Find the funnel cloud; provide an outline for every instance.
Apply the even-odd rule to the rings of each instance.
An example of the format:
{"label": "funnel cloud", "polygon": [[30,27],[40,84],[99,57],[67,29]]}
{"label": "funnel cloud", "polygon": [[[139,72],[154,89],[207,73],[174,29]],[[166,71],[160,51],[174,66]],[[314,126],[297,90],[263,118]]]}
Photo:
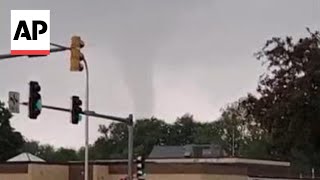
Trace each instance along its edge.
{"label": "funnel cloud", "polygon": [[[128,89],[133,101],[134,109],[134,113],[139,117],[149,117],[153,115],[154,107],[154,62],[159,49],[165,44],[177,25],[179,14],[179,9],[175,11],[169,9],[174,7],[159,6],[154,1],[149,3],[145,1],[139,1],[134,4],[118,3],[114,4],[115,8],[119,6],[121,10],[114,16],[115,18],[108,29],[109,41],[109,45],[115,57],[120,63]],[[150,7],[147,9],[141,9],[142,5]],[[121,13],[122,9],[126,13]]]}

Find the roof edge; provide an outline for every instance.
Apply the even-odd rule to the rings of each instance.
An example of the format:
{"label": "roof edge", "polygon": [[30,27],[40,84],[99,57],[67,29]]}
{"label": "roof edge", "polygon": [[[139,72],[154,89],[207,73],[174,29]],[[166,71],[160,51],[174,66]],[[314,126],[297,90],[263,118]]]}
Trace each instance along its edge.
{"label": "roof edge", "polygon": [[289,162],[283,161],[263,160],[256,159],[238,158],[182,158],[184,159],[178,158],[167,158],[165,159],[147,159],[146,162],[163,163],[203,163],[222,164],[253,164],[266,165],[283,166],[288,167],[292,164]]}

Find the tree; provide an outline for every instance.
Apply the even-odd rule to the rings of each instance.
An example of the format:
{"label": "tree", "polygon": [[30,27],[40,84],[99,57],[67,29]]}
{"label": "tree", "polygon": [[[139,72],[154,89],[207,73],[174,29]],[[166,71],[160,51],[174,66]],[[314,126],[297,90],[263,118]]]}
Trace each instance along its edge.
{"label": "tree", "polygon": [[12,116],[8,109],[4,108],[4,103],[0,102],[0,161],[4,161],[16,155],[20,152],[22,148],[24,143],[24,139],[20,132],[15,131],[11,126],[9,121]]}
{"label": "tree", "polygon": [[238,156],[240,155],[240,146],[242,146],[244,142],[244,135],[243,133],[245,128],[244,126],[244,122],[241,118],[240,111],[239,111],[237,102],[235,102],[227,107],[223,112],[220,119],[219,120],[220,125],[222,129],[221,137],[222,139],[222,144],[227,152],[228,154]]}
{"label": "tree", "polygon": [[77,154],[76,150],[67,148],[60,148],[55,152],[54,157],[54,161],[58,162],[62,162],[75,161],[79,160]]}
{"label": "tree", "polygon": [[39,153],[40,145],[38,141],[30,140],[32,141],[26,141],[23,146],[22,151],[23,152],[27,152],[37,156],[39,156],[40,152]]}
{"label": "tree", "polygon": [[170,127],[169,131],[170,137],[168,144],[173,145],[184,145],[191,144],[193,143],[195,139],[194,134],[195,134],[198,127],[199,127],[200,123],[196,122],[195,121],[192,115],[188,114],[186,114],[179,118],[178,117],[174,124]]}
{"label": "tree", "polygon": [[169,133],[169,125],[167,124],[162,120],[160,120],[154,117],[150,118],[152,119],[144,119],[136,121],[136,123],[134,129],[134,136],[135,140],[134,143],[135,150],[135,154],[143,155],[144,156],[149,155],[155,145],[164,145],[168,143],[170,131]]}
{"label": "tree", "polygon": [[[103,125],[99,127],[99,132],[103,135],[95,141],[93,147],[93,151],[96,155],[97,158],[124,158],[127,156],[128,148],[128,132],[127,125],[122,123],[111,123],[108,128]],[[134,150],[135,154],[144,155],[148,155],[151,151],[154,145],[161,145],[165,144],[168,139],[168,124],[161,120],[154,118],[149,119],[145,119],[137,120],[134,126]]]}
{"label": "tree", "polygon": [[125,158],[127,153],[128,138],[128,134],[127,125],[123,123],[111,123],[107,128],[104,124],[99,126],[99,131],[102,135],[95,142],[92,148],[92,150],[96,155],[97,158]]}
{"label": "tree", "polygon": [[[109,158],[110,152],[112,152],[113,149],[109,141],[104,140],[104,137],[102,136],[95,141],[93,145],[89,145],[88,149],[89,153],[89,160],[105,159]],[[81,147],[78,151],[77,153],[78,159],[83,161],[85,157],[85,147]]]}
{"label": "tree", "polygon": [[41,145],[39,146],[39,150],[37,151],[40,151],[36,154],[34,155],[37,155],[43,159],[49,162],[53,162],[58,161],[54,158],[56,158],[55,155],[56,152],[53,146],[48,144],[44,144],[46,145]]}
{"label": "tree", "polygon": [[263,153],[264,155],[266,150],[260,151],[266,146],[257,146],[258,144],[261,145],[265,143],[262,139],[263,134],[257,132],[257,128],[253,128],[253,120],[249,115],[248,117],[248,112],[243,103],[247,98],[240,98],[239,100],[227,105],[222,111],[222,115],[218,122],[221,124],[222,131],[221,136],[222,140],[222,144],[229,155],[242,156],[251,158],[256,157],[254,158],[261,157]]}
{"label": "tree", "polygon": [[[274,38],[268,41],[261,51],[257,53],[257,57],[263,64],[266,68],[266,72],[260,76],[260,80],[257,90],[259,94],[258,96],[249,95],[244,105],[248,111],[250,116],[252,116],[258,127],[270,137],[272,146],[270,153],[274,156],[286,159],[289,158],[293,161],[308,162],[311,166],[319,165],[320,160],[316,152],[320,152],[320,88],[320,56],[319,41],[320,37],[318,32],[312,33],[308,29],[310,36],[300,39],[295,43],[291,37],[283,38]],[[302,161],[301,157],[305,158]]]}
{"label": "tree", "polygon": [[23,148],[22,147],[22,152],[27,152],[37,156],[49,162],[56,162],[73,160],[78,159],[71,155],[70,157],[70,153],[69,149],[60,148],[58,151],[51,145],[47,144],[41,144],[37,141],[31,140],[25,142]]}
{"label": "tree", "polygon": [[215,121],[213,122],[208,122],[199,124],[194,134],[193,135],[194,143],[197,144],[217,144],[221,145],[223,144],[223,140],[222,137],[224,133],[223,122],[221,121]]}
{"label": "tree", "polygon": [[[240,116],[236,117],[237,114],[229,108],[223,114],[223,118],[217,121],[202,123],[195,121],[192,115],[186,114],[179,118],[172,124],[167,123],[162,120],[153,117],[149,119],[141,119],[136,121],[134,127],[134,151],[135,155],[142,155],[146,156],[149,155],[155,145],[170,145],[181,146],[189,144],[213,144],[220,145],[223,147],[230,148],[232,144],[232,129],[235,128],[235,141],[236,145],[239,144],[242,139],[241,131],[240,131],[243,126],[239,124],[235,125],[229,125],[233,121],[226,118],[233,113],[236,115],[231,117],[240,121]],[[126,124],[120,123],[111,123],[108,127],[101,125],[99,131],[102,135],[95,142],[92,147],[92,151],[94,154],[95,158],[103,159],[108,158],[126,158],[128,151],[127,147],[128,145],[128,133]]]}
{"label": "tree", "polygon": [[[222,145],[229,155],[232,155],[234,152],[234,155],[240,157],[253,158],[257,158],[270,159],[271,157],[269,152],[270,150],[270,140],[268,135],[261,129],[259,125],[253,117],[249,112],[246,106],[249,98],[245,97],[234,102],[229,104],[224,108],[222,110],[222,114],[219,120],[211,123],[215,125],[215,132],[218,132],[217,135],[220,140],[218,144]],[[207,137],[210,137],[210,134],[208,133]]]}

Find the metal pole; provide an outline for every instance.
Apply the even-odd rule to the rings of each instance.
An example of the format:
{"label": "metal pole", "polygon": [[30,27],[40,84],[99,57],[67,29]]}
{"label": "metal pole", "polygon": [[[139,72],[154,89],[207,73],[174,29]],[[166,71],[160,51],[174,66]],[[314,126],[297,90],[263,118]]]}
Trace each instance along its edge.
{"label": "metal pole", "polygon": [[[0,56],[0,60],[2,60],[12,58],[22,57],[26,57],[26,56],[30,58],[43,57],[48,55],[17,55],[5,54],[1,54]],[[65,51],[69,49],[67,48],[53,48],[55,49],[50,49],[50,51],[51,53]]]}
{"label": "metal pole", "polygon": [[[129,122],[128,117],[127,118],[119,117],[108,115],[107,115],[96,113],[93,111],[85,111],[81,114],[88,116],[92,116],[93,117],[106,119],[116,121],[121,123],[130,124],[130,120]],[[49,109],[58,111],[69,112],[70,114],[71,110],[71,109],[59,107],[47,105],[42,105],[42,108],[45,109]],[[23,105],[28,106],[28,102],[22,102],[21,105]]]}
{"label": "metal pole", "polygon": [[107,119],[123,123],[127,124],[129,123],[128,120],[128,116],[127,118],[119,117],[108,115],[100,114],[93,111],[88,111],[90,112],[84,112],[86,115],[99,118]]}
{"label": "metal pole", "polygon": [[235,146],[234,148],[235,144],[234,140],[235,136],[234,138],[235,134],[234,131],[234,127],[233,125],[232,132],[232,157],[234,157],[235,153]]}
{"label": "metal pole", "polygon": [[134,115],[130,114],[128,120],[129,121],[128,126],[128,178],[129,180],[133,180],[133,124],[134,126],[133,120],[133,116]]}
{"label": "metal pole", "polygon": [[[90,116],[86,115],[85,124],[85,172],[85,176],[84,180],[89,180],[89,146],[89,117]],[[84,62],[86,74],[86,95],[85,106],[86,111],[89,111],[89,73],[87,61],[84,58]]]}

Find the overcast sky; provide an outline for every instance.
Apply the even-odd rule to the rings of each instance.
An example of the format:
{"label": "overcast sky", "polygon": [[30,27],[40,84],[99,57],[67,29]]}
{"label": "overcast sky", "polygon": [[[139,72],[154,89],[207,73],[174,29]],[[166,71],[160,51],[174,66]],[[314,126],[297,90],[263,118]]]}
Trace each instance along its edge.
{"label": "overcast sky", "polygon": [[[10,9],[24,10],[39,9],[51,10],[51,42],[69,46],[71,35],[80,35],[86,44],[83,51],[89,64],[90,76],[90,109],[98,112],[126,117],[130,113],[134,113],[135,117],[149,117],[153,115],[172,123],[177,117],[187,113],[193,114],[198,121],[214,121],[220,116],[220,108],[255,90],[259,76],[263,71],[259,63],[253,56],[263,45],[266,40],[274,36],[291,35],[298,38],[307,34],[305,28],[320,29],[320,1],[314,0],[246,0],[238,1],[216,0],[105,0],[30,0],[26,1],[16,0],[1,0],[0,5],[0,53],[10,53]],[[28,97],[28,81],[33,80],[40,82],[43,104],[70,108],[70,96],[79,95],[84,101],[85,89],[85,73],[69,72],[69,52],[50,55],[45,58],[30,59],[24,58],[12,59],[0,62],[0,100],[7,101],[8,90],[21,92],[21,98],[26,101]],[[70,114],[55,111],[43,110],[37,120],[28,120],[26,107],[21,107],[21,113],[14,115],[11,124],[27,138],[58,146],[79,147],[84,144],[84,122],[74,126],[70,122]],[[90,144],[98,137],[97,129],[99,124],[110,124],[102,119],[90,118]]]}

